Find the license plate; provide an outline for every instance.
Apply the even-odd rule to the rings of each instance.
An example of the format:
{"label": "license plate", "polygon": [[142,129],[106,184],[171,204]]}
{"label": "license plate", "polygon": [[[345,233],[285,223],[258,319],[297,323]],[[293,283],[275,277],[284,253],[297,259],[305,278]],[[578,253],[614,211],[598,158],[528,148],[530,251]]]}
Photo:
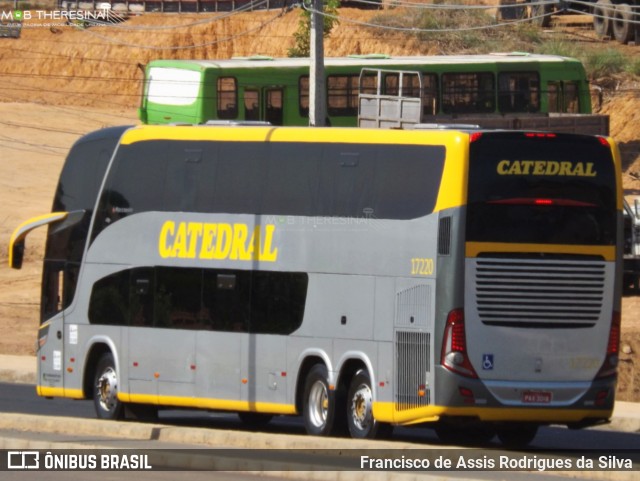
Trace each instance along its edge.
{"label": "license plate", "polygon": [[545,391],[525,391],[522,395],[522,402],[524,403],[547,404],[551,402],[552,398],[552,393]]}

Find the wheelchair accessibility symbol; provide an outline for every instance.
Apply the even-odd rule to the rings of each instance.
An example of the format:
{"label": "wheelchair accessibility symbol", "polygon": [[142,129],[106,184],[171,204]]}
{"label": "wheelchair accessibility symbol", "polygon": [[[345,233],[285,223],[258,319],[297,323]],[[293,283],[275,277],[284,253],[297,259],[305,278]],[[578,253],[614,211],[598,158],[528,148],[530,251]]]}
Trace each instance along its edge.
{"label": "wheelchair accessibility symbol", "polygon": [[483,370],[493,370],[494,364],[494,355],[492,354],[483,354],[482,367]]}

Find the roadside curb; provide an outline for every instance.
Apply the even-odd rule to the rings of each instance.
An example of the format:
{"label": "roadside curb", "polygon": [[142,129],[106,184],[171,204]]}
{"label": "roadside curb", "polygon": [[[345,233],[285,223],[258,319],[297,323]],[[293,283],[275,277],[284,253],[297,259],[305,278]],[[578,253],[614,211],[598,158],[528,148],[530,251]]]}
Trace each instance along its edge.
{"label": "roadside curb", "polygon": [[[298,435],[231,431],[207,428],[186,428],[154,424],[84,419],[79,423],[77,418],[0,413],[0,444],[0,449],[13,450],[130,450],[135,453],[151,450],[162,450],[161,461],[153,463],[155,467],[167,470],[233,471],[287,479],[304,479],[314,481],[386,481],[390,480],[405,481],[433,480],[452,481],[469,481],[475,479],[473,470],[466,475],[460,470],[451,471],[451,476],[445,471],[377,471],[329,470],[320,464],[323,456],[317,457],[313,464],[295,458],[291,461],[280,461],[269,458],[254,460],[248,466],[247,457],[227,456],[224,450],[253,450],[269,449],[290,451],[303,450],[318,452],[325,450],[341,450],[348,456],[349,451],[368,451],[380,454],[386,450],[399,451],[409,454],[410,450],[440,450],[455,449],[463,452],[468,448],[441,446],[431,447],[415,443],[327,438]],[[638,471],[550,471],[544,473],[569,478],[575,478],[608,481],[636,481]],[[88,442],[75,442],[71,439],[60,441],[51,437],[79,436],[89,438]],[[25,433],[33,434],[38,439],[28,439]],[[136,443],[134,447],[127,446],[127,441]],[[516,472],[543,473],[525,470]]]}

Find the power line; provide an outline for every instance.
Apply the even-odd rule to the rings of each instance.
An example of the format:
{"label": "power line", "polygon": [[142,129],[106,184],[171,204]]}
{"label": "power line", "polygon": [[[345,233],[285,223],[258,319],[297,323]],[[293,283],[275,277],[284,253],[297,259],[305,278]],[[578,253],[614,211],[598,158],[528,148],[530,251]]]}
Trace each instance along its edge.
{"label": "power line", "polygon": [[[122,30],[137,31],[171,30],[189,28],[197,26],[211,24],[218,21],[228,19],[238,14],[256,10],[260,7],[268,3],[268,0],[252,0],[248,4],[215,17],[184,24],[176,25],[149,25],[135,26],[126,24],[126,22],[120,23],[108,23],[109,28],[114,28]],[[83,29],[82,27],[78,26],[77,28]],[[102,22],[100,25],[105,25]]]}
{"label": "power line", "polygon": [[546,17],[550,16],[554,13],[548,13],[531,17],[524,19],[518,19],[507,22],[495,23],[477,26],[449,28],[439,28],[427,29],[415,27],[398,27],[371,23],[356,20],[339,15],[333,15],[325,12],[317,11],[303,3],[303,8],[310,13],[315,12],[323,16],[334,19],[340,22],[352,23],[361,26],[366,27],[377,28],[385,30],[397,31],[413,33],[435,33],[460,32],[501,28],[520,23],[528,23]]}
{"label": "power line", "polygon": [[207,47],[220,43],[230,41],[244,36],[248,34],[259,30],[272,23],[286,14],[289,8],[283,8],[280,12],[272,18],[260,24],[256,27],[225,38],[203,43],[196,45],[164,46],[156,46],[136,44],[115,39],[108,36],[93,32],[89,29],[83,30],[84,32],[112,43],[127,47],[151,50],[182,50]]}

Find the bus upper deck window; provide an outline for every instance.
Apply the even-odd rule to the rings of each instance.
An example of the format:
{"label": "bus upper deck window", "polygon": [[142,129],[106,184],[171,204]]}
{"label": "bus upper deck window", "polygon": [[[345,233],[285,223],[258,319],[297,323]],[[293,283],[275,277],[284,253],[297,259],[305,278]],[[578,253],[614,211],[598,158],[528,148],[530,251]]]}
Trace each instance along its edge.
{"label": "bus upper deck window", "polygon": [[217,115],[219,119],[235,119],[238,115],[238,101],[237,82],[235,78],[231,77],[220,77],[217,81]]}

